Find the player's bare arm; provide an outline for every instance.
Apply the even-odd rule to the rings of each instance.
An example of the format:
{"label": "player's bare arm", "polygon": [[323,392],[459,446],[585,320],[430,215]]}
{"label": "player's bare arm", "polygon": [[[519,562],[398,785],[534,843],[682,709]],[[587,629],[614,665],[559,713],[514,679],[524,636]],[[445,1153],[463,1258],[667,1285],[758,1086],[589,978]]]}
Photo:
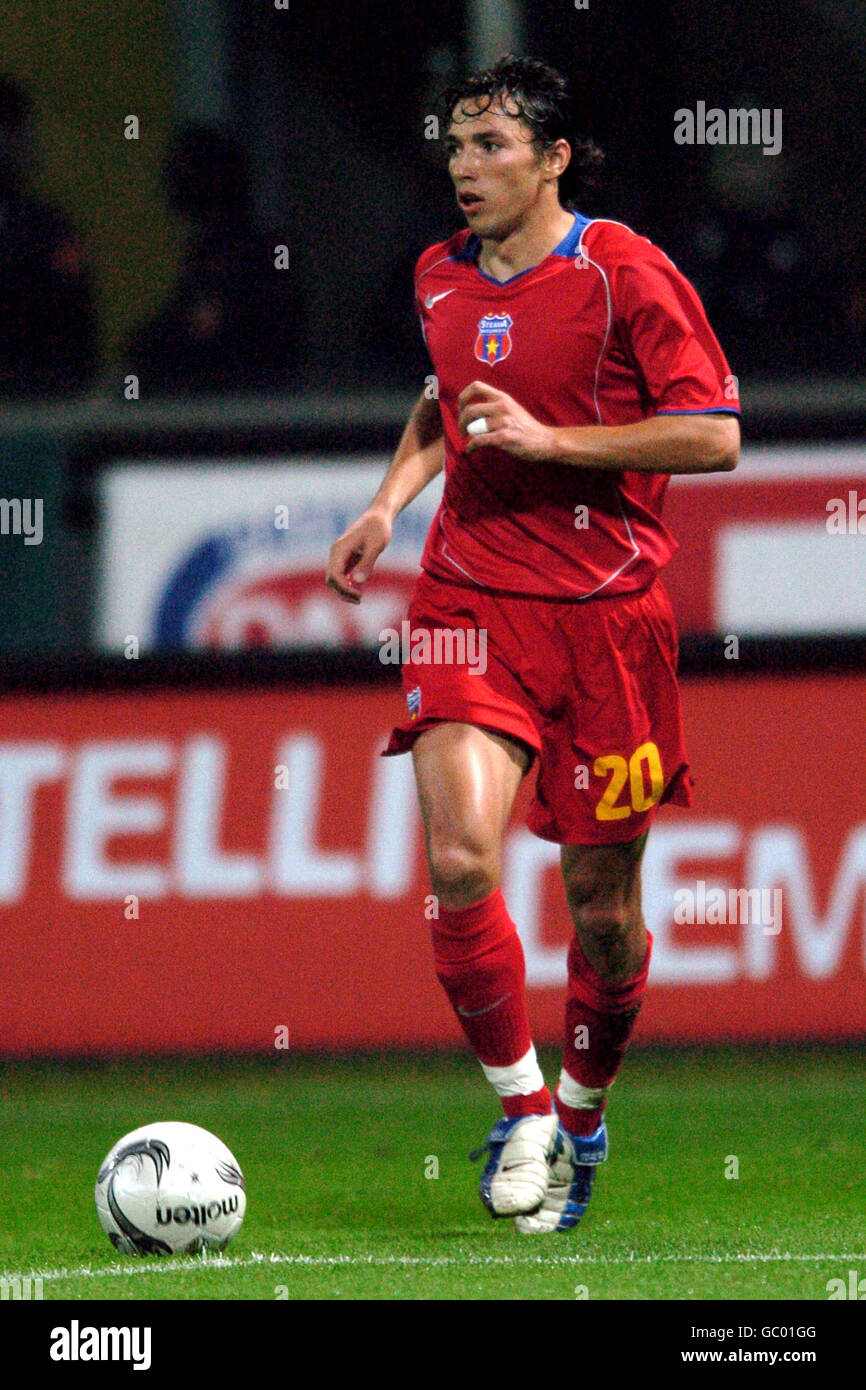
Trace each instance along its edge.
{"label": "player's bare arm", "polygon": [[326,582],[344,601],[357,604],[361,599],[361,587],[369,576],[378,557],[389,543],[394,519],[428,484],[442,469],[444,462],[444,445],[439,404],[422,394],[411,413],[391,465],[371,505],[334,543],[329,554]]}
{"label": "player's bare arm", "polygon": [[[458,396],[460,431],[467,436],[466,451],[495,446],[514,456],[536,462],[548,461],[577,467],[672,474],[729,471],[735,468],[739,458],[740,436],[739,420],[735,415],[706,413],[660,415],[626,425],[548,426],[541,423],[507,393],[481,381],[474,381]],[[481,433],[469,433],[469,427],[476,420],[484,420],[487,428]]]}

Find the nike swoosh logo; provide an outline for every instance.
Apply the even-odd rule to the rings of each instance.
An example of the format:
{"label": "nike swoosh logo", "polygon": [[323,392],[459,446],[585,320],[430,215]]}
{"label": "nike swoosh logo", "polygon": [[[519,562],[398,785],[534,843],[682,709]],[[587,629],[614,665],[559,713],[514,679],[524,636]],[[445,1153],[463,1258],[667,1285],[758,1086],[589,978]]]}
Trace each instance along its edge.
{"label": "nike swoosh logo", "polygon": [[477,1011],[468,1011],[457,1005],[457,1012],[462,1016],[468,1018],[475,1018],[483,1015],[491,1011],[510,998],[510,992],[495,1001],[491,1004]]}
{"label": "nike swoosh logo", "polygon": [[425,306],[430,310],[439,300],[456,291],[454,289],[450,289],[437,295],[428,294],[425,299]]}

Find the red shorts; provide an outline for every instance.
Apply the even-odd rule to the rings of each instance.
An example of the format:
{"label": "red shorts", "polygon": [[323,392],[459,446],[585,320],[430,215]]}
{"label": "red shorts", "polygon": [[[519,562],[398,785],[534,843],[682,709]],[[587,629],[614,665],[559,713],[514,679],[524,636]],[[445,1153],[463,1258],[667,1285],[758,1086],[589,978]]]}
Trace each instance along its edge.
{"label": "red shorts", "polygon": [[669,601],[659,579],[642,593],[577,602],[508,596],[434,578],[424,572],[417,581],[403,633],[403,686],[408,708],[407,720],[393,730],[385,755],[409,751],[420,733],[441,722],[464,722],[513,737],[528,747],[538,758],[538,776],[526,824],[536,835],[560,843],[607,844],[632,840],[645,830],[663,801],[691,806],[691,779],[686,758],[676,671],[678,638]]}

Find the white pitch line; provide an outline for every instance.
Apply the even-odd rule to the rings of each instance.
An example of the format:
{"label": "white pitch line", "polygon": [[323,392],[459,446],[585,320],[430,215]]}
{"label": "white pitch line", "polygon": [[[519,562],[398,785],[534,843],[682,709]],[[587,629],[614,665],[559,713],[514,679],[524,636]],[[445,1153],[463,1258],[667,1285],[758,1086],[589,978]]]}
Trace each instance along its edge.
{"label": "white pitch line", "polygon": [[596,1256],[529,1255],[522,1257],[506,1256],[450,1256],[434,1257],[355,1255],[317,1256],[293,1254],[253,1252],[245,1257],[213,1255],[198,1259],[158,1258],[153,1260],[74,1269],[34,1270],[24,1273],[3,1273],[0,1278],[7,1280],[40,1278],[44,1281],[195,1272],[213,1269],[239,1269],[265,1266],[332,1267],[387,1267],[396,1266],[426,1268],[455,1267],[506,1267],[616,1265],[639,1265],[660,1263],[728,1264],[786,1262],[824,1263],[837,1261],[866,1262],[866,1253],[793,1254],[773,1251],[698,1255],[666,1254],[662,1255]]}

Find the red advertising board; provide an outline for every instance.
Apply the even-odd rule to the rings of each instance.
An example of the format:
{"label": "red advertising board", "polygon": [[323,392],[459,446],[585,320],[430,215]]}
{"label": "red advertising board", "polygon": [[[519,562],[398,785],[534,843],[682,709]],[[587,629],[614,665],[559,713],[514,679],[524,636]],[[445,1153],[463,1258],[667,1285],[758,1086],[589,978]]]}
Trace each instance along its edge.
{"label": "red advertising board", "polygon": [[[433,974],[424,863],[410,759],[378,756],[401,703],[396,687],[7,695],[0,700],[0,1046],[7,1055],[274,1048],[449,1045],[462,1039]],[[644,877],[645,912],[656,941],[649,994],[638,1027],[644,1041],[866,1036],[866,676],[732,677],[684,681],[687,734],[698,794],[693,810],[662,809],[649,838]],[[521,825],[523,798],[507,838],[504,889],[524,942],[536,1041],[560,1038],[569,924],[557,870],[558,848],[534,838]],[[742,889],[781,907],[778,913],[718,911]]]}

